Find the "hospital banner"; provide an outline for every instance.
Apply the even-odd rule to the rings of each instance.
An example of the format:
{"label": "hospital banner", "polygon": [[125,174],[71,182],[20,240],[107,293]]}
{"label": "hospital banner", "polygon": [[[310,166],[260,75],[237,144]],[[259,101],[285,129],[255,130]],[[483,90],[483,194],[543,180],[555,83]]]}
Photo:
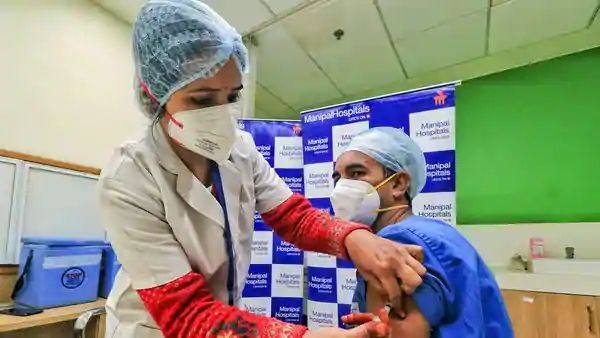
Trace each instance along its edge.
{"label": "hospital banner", "polygon": [[[445,85],[404,93],[399,93],[342,104],[305,112],[301,116],[303,135],[304,183],[304,192],[314,206],[331,213],[332,209],[329,198],[333,189],[333,180],[334,162],[356,134],[373,127],[387,126],[401,129],[417,143],[425,153],[427,165],[427,180],[423,191],[413,200],[413,212],[417,215],[441,220],[454,225],[456,218],[455,172],[455,96],[454,85]],[[353,295],[356,287],[356,272],[351,263],[334,257],[315,253],[306,253],[308,294],[307,309],[307,323],[309,328],[338,326],[342,327],[340,317],[351,312]]]}
{"label": "hospital banner", "polygon": [[[242,295],[242,308],[253,313],[276,318],[286,322],[299,324],[303,321],[304,253],[290,244],[284,241],[267,226],[263,222],[259,214],[255,213],[255,227],[253,237],[251,263]],[[299,121],[282,121],[245,119],[238,121],[239,128],[251,134],[258,150],[279,175],[286,182],[293,192],[303,193],[303,169],[301,131]]]}

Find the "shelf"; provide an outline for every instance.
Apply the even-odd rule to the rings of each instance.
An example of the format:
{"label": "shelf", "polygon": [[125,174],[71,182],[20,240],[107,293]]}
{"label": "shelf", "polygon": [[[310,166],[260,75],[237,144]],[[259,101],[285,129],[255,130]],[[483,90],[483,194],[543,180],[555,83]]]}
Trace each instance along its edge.
{"label": "shelf", "polygon": [[0,315],[0,332],[5,332],[18,330],[68,321],[75,320],[83,313],[90,310],[104,307],[106,300],[100,299],[94,302],[70,306],[44,310],[41,314],[24,317]]}
{"label": "shelf", "polygon": [[577,295],[600,296],[600,277],[566,274],[532,273],[510,271],[505,269],[496,269],[492,268],[496,280],[500,288],[504,290],[517,290]]}

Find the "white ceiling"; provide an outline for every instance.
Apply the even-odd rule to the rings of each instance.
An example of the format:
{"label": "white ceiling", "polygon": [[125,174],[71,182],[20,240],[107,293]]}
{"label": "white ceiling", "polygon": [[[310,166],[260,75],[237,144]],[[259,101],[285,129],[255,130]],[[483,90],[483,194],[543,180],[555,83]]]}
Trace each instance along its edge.
{"label": "white ceiling", "polygon": [[283,101],[295,108],[302,106],[306,97],[311,97],[319,102],[341,96],[341,94],[328,77],[326,73],[320,70],[315,63],[301,47],[285,30],[274,25],[261,32],[257,58],[257,79],[260,79],[259,83]]}
{"label": "white ceiling", "polygon": [[[246,33],[259,26],[266,21],[274,18],[278,15],[283,14],[306,2],[310,2],[310,0],[201,0],[205,3],[210,6],[225,18],[242,33]],[[130,23],[134,22],[139,9],[148,0],[91,0],[98,3],[115,14],[122,19]]]}
{"label": "white ceiling", "polygon": [[304,2],[304,0],[262,0],[263,4],[267,7],[273,12],[277,14],[280,14],[297,6]]}
{"label": "white ceiling", "polygon": [[[588,30],[598,30],[598,39],[586,37],[587,49],[600,44],[600,19],[597,14],[600,7],[600,0],[342,0],[204,0],[244,34],[252,34],[256,39],[258,89],[256,97],[257,112],[263,116],[284,118],[297,117],[300,110],[327,102],[333,102],[381,88],[388,88],[396,84],[428,82],[416,80],[420,78],[435,81],[435,73],[452,73],[459,79],[464,76],[457,69],[473,69],[469,65],[485,65],[486,73],[490,71],[488,59],[497,63],[497,72],[511,63],[511,51],[519,51],[519,59],[523,64],[523,49],[548,41]],[[143,0],[95,0],[103,6],[129,22],[133,22],[135,15]],[[343,29],[345,33],[341,40],[334,38],[333,31]],[[530,62],[541,59],[539,55],[526,54]],[[576,51],[557,49],[554,56]],[[548,48],[542,48],[547,58]],[[563,41],[565,48],[572,45]]]}
{"label": "white ceiling", "polygon": [[485,56],[487,16],[487,11],[477,11],[457,18],[421,32],[415,33],[395,42],[396,47],[399,51],[409,76],[414,76],[433,69],[438,69],[480,57]]}
{"label": "white ceiling", "polygon": [[[386,35],[385,28],[375,7],[371,1],[359,0],[344,0],[340,1],[327,1],[308,8],[279,22],[270,28],[287,32],[325,74],[339,94],[344,95],[368,89],[378,85],[393,82],[404,77],[402,69],[394,52],[393,47]],[[332,34],[337,28],[343,28],[346,33],[341,40],[337,40]],[[261,44],[265,34],[261,31],[257,35],[259,42],[259,50],[267,52]],[[361,24],[356,24],[359,12]],[[354,76],[347,76],[350,72]]]}
{"label": "white ceiling", "polygon": [[405,39],[432,28],[446,24],[451,21],[466,15],[477,12],[487,11],[489,0],[454,0],[450,1],[438,0],[379,0],[379,5],[394,41]]}
{"label": "white ceiling", "polygon": [[593,14],[599,4],[598,0],[520,0],[518,1],[511,1],[491,9],[490,32],[490,52],[494,53],[499,51],[513,48],[586,28],[589,24]]}

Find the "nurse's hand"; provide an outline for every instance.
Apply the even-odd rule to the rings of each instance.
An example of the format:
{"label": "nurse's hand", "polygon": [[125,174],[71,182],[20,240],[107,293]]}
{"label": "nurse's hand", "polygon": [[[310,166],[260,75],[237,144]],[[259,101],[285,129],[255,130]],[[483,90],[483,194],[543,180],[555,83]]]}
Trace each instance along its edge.
{"label": "nurse's hand", "polygon": [[426,274],[426,269],[421,263],[423,259],[423,252],[421,247],[412,245],[403,245],[377,236],[366,230],[355,230],[348,235],[345,240],[346,249],[350,258],[363,278],[383,297],[397,309],[401,308],[402,293],[412,294],[417,287],[422,283],[422,276]]}
{"label": "nurse's hand", "polygon": [[378,311],[378,315],[376,316],[370,313],[352,313],[341,317],[342,322],[347,325],[353,326],[366,324],[372,322],[380,322],[385,324],[389,326],[390,322],[390,318],[388,312],[384,307]]}
{"label": "nurse's hand", "polygon": [[362,320],[359,324],[356,320],[354,324],[361,325],[352,329],[346,330],[338,328],[323,328],[309,331],[304,334],[303,338],[388,338],[390,334],[389,319],[386,318],[378,321],[362,318]]}

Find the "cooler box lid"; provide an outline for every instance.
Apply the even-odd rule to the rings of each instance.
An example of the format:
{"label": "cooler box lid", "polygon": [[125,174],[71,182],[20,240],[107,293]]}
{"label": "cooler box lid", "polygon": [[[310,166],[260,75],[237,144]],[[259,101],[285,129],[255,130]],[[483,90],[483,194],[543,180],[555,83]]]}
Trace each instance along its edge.
{"label": "cooler box lid", "polygon": [[65,247],[88,246],[106,246],[107,244],[104,239],[90,238],[75,238],[53,237],[25,237],[21,240],[24,245],[30,244],[37,245],[44,245],[56,247]]}

